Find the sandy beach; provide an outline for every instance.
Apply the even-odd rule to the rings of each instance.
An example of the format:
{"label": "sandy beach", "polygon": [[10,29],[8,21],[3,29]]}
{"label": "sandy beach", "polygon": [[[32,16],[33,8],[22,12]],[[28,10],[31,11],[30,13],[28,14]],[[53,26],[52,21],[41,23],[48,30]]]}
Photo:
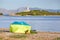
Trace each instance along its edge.
{"label": "sandy beach", "polygon": [[59,38],[60,36],[60,32],[38,32],[35,34],[25,34],[26,37],[18,38],[11,37],[9,36],[16,35],[21,35],[23,34],[18,34],[9,32],[9,29],[4,28],[0,28],[0,40],[58,40],[55,38]]}

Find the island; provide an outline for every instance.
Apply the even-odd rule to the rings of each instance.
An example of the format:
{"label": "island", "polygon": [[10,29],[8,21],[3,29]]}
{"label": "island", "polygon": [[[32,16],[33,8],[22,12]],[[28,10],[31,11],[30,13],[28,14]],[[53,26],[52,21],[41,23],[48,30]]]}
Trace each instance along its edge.
{"label": "island", "polygon": [[55,16],[53,15],[57,16],[55,15],[60,16],[60,12],[51,12],[44,10],[32,10],[30,11],[24,12],[26,11],[22,12],[18,12],[14,15],[19,16]]}

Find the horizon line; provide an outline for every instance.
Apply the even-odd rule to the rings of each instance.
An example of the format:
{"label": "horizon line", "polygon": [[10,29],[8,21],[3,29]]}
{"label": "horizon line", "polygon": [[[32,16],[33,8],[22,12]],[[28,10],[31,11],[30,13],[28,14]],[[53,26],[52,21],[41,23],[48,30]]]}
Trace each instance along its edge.
{"label": "horizon line", "polygon": [[[28,7],[30,8],[36,8],[44,10],[50,9],[49,10],[60,10],[60,9],[51,9],[52,8],[48,9],[50,8],[46,8],[34,7]],[[19,8],[13,9],[1,8],[0,9],[12,10],[16,10],[20,8],[24,8],[22,7],[17,7]],[[27,8],[27,7],[23,7],[25,8]]]}

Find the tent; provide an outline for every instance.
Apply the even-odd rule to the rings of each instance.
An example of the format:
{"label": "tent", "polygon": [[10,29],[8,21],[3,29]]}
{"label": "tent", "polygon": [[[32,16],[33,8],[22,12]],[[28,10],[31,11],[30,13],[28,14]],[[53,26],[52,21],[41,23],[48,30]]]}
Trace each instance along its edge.
{"label": "tent", "polygon": [[30,33],[31,27],[30,25],[25,22],[13,22],[10,26],[10,32],[17,33]]}

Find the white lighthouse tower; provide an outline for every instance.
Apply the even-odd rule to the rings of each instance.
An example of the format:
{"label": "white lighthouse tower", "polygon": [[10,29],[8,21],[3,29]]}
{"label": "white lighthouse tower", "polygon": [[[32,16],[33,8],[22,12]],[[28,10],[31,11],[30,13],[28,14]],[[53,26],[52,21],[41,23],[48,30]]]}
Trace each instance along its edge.
{"label": "white lighthouse tower", "polygon": [[27,7],[27,11],[30,11],[29,7]]}
{"label": "white lighthouse tower", "polygon": [[29,12],[30,11],[29,7],[26,7],[26,10],[23,12]]}

